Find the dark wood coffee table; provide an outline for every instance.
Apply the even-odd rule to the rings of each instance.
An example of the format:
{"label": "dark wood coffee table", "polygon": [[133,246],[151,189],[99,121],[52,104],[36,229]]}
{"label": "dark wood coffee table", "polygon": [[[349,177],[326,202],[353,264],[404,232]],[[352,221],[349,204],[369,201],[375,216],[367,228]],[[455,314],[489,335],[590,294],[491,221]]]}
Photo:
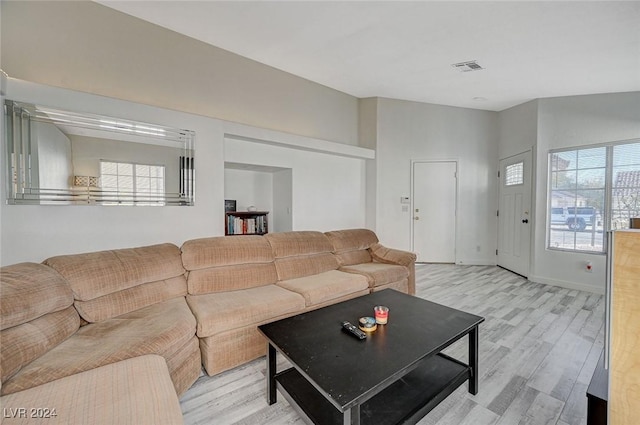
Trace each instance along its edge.
{"label": "dark wood coffee table", "polygon": [[[467,380],[469,393],[478,394],[478,327],[483,318],[389,289],[260,326],[259,329],[268,341],[267,368],[267,396],[269,404],[276,403],[276,388],[280,391],[307,422],[317,424],[414,424]],[[341,331],[341,322],[346,320],[357,325],[358,317],[373,316],[374,305],[384,305],[390,308],[388,325],[381,325],[365,339],[361,341]],[[442,350],[466,335],[469,336],[469,365],[441,353]],[[276,369],[276,352],[280,352],[294,366],[278,373]]]}

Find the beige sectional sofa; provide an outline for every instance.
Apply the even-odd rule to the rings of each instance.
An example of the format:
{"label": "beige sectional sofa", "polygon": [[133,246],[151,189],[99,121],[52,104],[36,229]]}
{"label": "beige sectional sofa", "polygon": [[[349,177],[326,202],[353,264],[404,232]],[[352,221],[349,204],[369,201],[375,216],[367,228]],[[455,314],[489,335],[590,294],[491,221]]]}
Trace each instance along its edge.
{"label": "beige sectional sofa", "polygon": [[10,417],[2,418],[8,423],[29,423],[40,419],[29,416],[31,409],[56,408],[56,416],[49,423],[179,423],[181,418],[178,397],[196,381],[203,365],[209,375],[217,374],[263,355],[267,346],[257,330],[257,325],[366,294],[371,291],[390,287],[414,294],[414,254],[382,247],[373,232],[362,228],[329,232],[296,232],[274,233],[263,236],[232,236],[197,239],[185,242],[181,248],[170,244],[52,257],[40,264],[24,263],[3,267],[0,271],[0,352],[1,404]]}

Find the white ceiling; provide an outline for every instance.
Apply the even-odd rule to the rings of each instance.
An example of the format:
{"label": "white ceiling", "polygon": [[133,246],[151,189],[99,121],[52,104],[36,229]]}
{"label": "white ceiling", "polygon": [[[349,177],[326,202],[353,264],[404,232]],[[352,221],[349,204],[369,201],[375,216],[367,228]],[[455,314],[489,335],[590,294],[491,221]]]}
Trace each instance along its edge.
{"label": "white ceiling", "polygon": [[[341,1],[168,1],[147,0],[143,1],[99,1],[99,3],[257,61],[360,98],[384,97],[497,111],[537,98],[598,93],[640,91],[640,1],[550,1],[546,2],[488,1]],[[453,68],[452,64],[475,59],[484,70],[463,73]]]}

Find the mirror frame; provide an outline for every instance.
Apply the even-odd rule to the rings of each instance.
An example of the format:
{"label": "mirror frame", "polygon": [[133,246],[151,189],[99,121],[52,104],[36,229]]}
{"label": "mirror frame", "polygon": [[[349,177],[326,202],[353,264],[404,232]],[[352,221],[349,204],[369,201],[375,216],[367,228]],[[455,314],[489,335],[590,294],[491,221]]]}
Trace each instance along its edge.
{"label": "mirror frame", "polygon": [[[46,205],[76,205],[167,206],[193,206],[195,202],[195,170],[194,166],[195,138],[194,131],[106,116],[84,113],[79,113],[6,99],[4,105],[5,132],[3,136],[6,159],[4,163],[7,200],[7,204]],[[41,188],[34,184],[34,176],[31,168],[34,162],[32,135],[32,123],[38,122],[48,123],[60,127],[81,129],[92,134],[100,134],[99,138],[129,141],[137,140],[156,145],[174,147],[180,150],[179,157],[175,159],[180,162],[179,191],[175,192],[154,193],[150,192],[129,192],[102,190],[93,176],[70,176],[68,188]],[[84,178],[93,183],[83,186],[73,186],[71,182],[79,177]]]}

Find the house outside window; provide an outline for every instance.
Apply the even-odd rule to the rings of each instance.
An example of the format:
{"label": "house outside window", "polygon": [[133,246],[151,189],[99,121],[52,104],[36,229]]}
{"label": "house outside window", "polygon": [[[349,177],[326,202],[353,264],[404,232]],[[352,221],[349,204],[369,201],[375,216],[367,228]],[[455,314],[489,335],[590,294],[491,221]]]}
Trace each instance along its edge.
{"label": "house outside window", "polygon": [[601,253],[605,251],[605,239],[607,230],[624,229],[629,227],[630,217],[640,217],[640,141],[612,144],[565,150],[557,150],[549,152],[549,177],[547,233],[547,248],[572,251]]}

